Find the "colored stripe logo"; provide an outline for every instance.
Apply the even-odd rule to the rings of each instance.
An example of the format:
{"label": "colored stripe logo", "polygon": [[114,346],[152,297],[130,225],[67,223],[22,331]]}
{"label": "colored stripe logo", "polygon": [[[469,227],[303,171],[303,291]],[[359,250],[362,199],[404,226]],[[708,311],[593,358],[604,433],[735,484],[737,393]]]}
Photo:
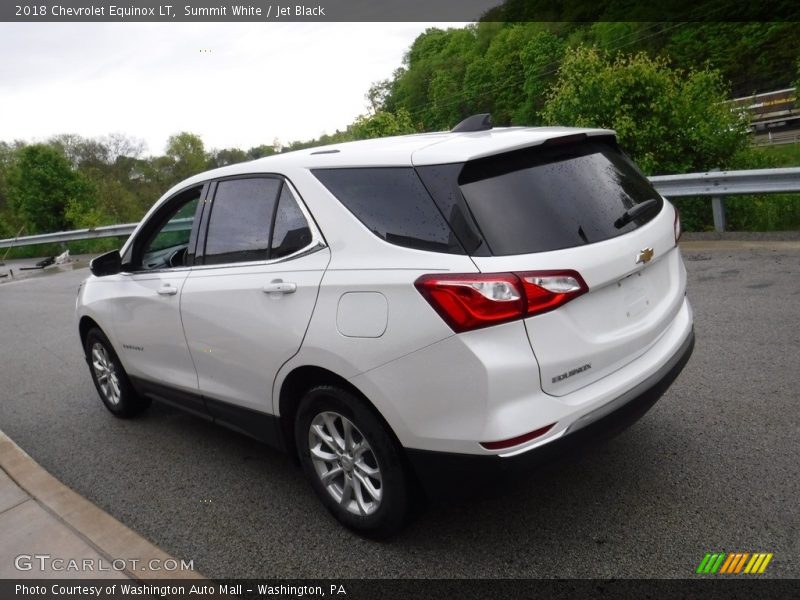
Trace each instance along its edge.
{"label": "colored stripe logo", "polygon": [[773,557],[773,553],[749,553],[745,552],[729,553],[712,553],[708,552],[704,557],[696,570],[696,574],[763,574]]}

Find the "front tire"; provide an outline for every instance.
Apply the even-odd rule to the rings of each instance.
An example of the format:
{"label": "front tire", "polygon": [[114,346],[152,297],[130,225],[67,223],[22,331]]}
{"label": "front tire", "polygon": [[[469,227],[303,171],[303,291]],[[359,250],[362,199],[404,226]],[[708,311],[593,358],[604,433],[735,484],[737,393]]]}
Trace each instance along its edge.
{"label": "front tire", "polygon": [[99,328],[93,328],[87,334],[84,346],[94,384],[103,402],[108,410],[117,417],[128,418],[140,413],[150,405],[150,400],[139,396],[133,388],[124,369],[107,336]]}
{"label": "front tire", "polygon": [[348,391],[334,386],[318,386],[307,392],[300,402],[295,423],[295,438],[298,454],[304,471],[319,498],[336,519],[349,528],[364,536],[372,538],[385,538],[397,532],[402,526],[409,512],[410,500],[410,487],[401,449],[386,427],[362,398]]}

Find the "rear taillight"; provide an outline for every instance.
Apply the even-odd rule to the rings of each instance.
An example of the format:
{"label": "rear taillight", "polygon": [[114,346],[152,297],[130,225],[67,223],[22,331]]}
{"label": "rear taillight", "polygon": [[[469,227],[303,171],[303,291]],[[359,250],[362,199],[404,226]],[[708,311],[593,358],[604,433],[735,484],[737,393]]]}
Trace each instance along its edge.
{"label": "rear taillight", "polygon": [[674,235],[676,246],[682,234],[682,230],[679,211],[677,207],[674,208],[675,213],[674,226]]}
{"label": "rear taillight", "polygon": [[517,274],[523,282],[527,303],[526,317],[546,312],[559,307],[589,290],[582,277],[576,271],[540,271],[538,272],[526,272]]}
{"label": "rear taillight", "polygon": [[523,315],[526,303],[523,298],[519,278],[510,273],[503,274],[423,275],[415,282],[415,286],[442,318],[457,332],[470,330],[516,319]]}
{"label": "rear taillight", "polygon": [[580,274],[572,270],[485,274],[434,274],[422,276],[414,283],[418,290],[454,331],[458,333],[540,314],[557,308],[586,292],[588,288]]}

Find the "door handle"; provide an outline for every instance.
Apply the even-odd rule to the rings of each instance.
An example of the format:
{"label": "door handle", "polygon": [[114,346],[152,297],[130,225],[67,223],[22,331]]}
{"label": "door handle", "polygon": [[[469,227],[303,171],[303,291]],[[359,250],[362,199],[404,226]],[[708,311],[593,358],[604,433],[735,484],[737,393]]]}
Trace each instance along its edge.
{"label": "door handle", "polygon": [[263,286],[262,290],[264,293],[277,295],[294,293],[297,288],[297,284],[290,282],[285,282],[280,279],[272,280],[269,284]]}
{"label": "door handle", "polygon": [[170,284],[164,284],[156,291],[160,295],[167,296],[171,296],[177,294],[178,289]]}

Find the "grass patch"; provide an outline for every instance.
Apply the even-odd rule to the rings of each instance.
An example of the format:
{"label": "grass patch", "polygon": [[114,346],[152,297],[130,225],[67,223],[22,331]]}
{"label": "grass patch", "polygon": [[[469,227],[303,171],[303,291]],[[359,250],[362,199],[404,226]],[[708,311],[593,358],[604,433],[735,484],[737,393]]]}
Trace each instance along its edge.
{"label": "grass patch", "polygon": [[775,167],[800,167],[800,144],[782,144],[780,145],[759,146],[752,149],[762,154],[772,160]]}

